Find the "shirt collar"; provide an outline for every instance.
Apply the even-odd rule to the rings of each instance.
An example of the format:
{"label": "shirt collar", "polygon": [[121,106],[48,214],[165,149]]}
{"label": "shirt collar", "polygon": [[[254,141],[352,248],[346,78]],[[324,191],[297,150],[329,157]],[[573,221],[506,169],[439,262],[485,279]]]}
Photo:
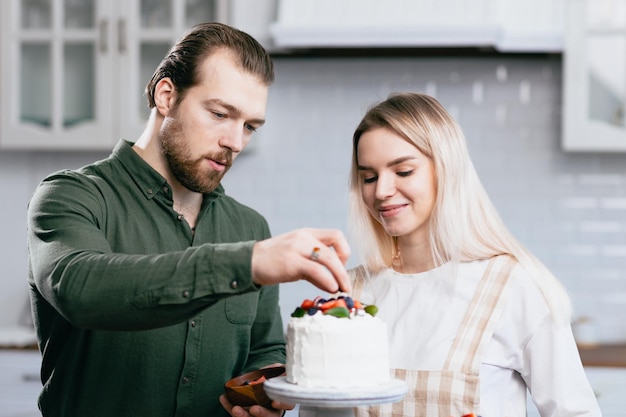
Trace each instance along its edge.
{"label": "shirt collar", "polygon": [[[165,178],[161,175],[136,153],[132,148],[135,143],[121,139],[115,147],[112,153],[113,157],[118,159],[130,175],[133,180],[147,199],[151,199],[157,195],[162,188],[169,186]],[[212,199],[225,195],[224,186],[220,183],[215,191],[204,195],[207,197],[212,197]]]}

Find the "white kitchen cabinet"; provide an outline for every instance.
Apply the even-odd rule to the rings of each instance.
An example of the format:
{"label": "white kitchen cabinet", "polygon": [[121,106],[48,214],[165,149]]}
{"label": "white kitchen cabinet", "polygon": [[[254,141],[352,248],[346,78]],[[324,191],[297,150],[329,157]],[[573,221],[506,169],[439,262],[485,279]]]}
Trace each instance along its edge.
{"label": "white kitchen cabinet", "polygon": [[565,0],[319,0],[278,0],[277,20],[271,29],[276,47],[289,49],[306,48],[431,47],[492,47],[499,51],[512,52],[561,52],[563,43],[563,5]]}
{"label": "white kitchen cabinet", "polygon": [[220,7],[221,10],[227,10],[223,13],[229,24],[251,35],[265,47],[268,51],[272,52],[274,48],[273,40],[270,33],[270,26],[276,19],[277,0],[221,0],[228,3]]}
{"label": "white kitchen cabinet", "polygon": [[193,24],[206,21],[225,20],[224,11],[225,0],[3,0],[0,4],[0,64],[0,149],[94,150],[111,149],[120,137],[134,139],[141,133],[148,114],[144,88],[157,65],[180,35]]}
{"label": "white kitchen cabinet", "polygon": [[37,404],[37,399],[39,394],[42,389],[42,384],[39,376],[40,372],[41,356],[39,351],[26,349],[22,350],[0,349],[0,417],[32,417],[41,416]]}
{"label": "white kitchen cabinet", "polygon": [[563,107],[563,131],[562,146],[565,151],[583,151],[622,152],[626,151],[626,124],[624,114],[626,99],[626,0],[569,0],[567,4],[568,11],[565,31]]}

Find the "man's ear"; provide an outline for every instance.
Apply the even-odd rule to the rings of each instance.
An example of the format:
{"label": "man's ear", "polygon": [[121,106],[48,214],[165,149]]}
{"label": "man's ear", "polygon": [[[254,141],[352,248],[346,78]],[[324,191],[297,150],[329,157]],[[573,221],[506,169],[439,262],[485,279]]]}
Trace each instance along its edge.
{"label": "man's ear", "polygon": [[176,98],[176,90],[174,85],[169,77],[164,77],[156,84],[154,96],[156,107],[160,114],[167,116],[169,112],[174,105]]}

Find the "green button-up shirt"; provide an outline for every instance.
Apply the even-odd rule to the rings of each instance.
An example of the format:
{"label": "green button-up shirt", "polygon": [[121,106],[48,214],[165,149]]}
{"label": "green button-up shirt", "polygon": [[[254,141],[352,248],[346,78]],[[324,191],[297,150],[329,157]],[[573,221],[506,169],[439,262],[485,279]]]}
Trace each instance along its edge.
{"label": "green button-up shirt", "polygon": [[43,358],[41,376],[44,386],[38,402],[44,416],[83,417],[90,416],[131,417],[213,416],[228,415],[218,402],[225,381],[238,374],[270,364],[284,361],[284,338],[278,303],[278,286],[257,287],[251,280],[251,255],[253,242],[270,236],[269,228],[263,216],[226,195],[222,187],[205,196],[195,233],[181,216],[174,211],[171,188],[165,180],[133,151],[129,142],[120,141],[109,158],[74,171],[61,171],[46,178],[35,192],[28,207],[29,281],[35,321]]}

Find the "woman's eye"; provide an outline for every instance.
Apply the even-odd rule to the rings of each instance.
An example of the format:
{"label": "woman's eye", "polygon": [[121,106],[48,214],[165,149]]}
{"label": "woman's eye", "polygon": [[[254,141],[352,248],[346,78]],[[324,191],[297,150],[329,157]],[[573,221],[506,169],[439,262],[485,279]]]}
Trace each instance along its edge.
{"label": "woman's eye", "polygon": [[413,170],[408,170],[410,171],[401,171],[396,174],[401,177],[406,177],[410,176],[413,172]]}
{"label": "woman's eye", "polygon": [[375,182],[377,178],[376,176],[371,176],[373,177],[363,177],[363,182],[366,184],[373,183]]}

